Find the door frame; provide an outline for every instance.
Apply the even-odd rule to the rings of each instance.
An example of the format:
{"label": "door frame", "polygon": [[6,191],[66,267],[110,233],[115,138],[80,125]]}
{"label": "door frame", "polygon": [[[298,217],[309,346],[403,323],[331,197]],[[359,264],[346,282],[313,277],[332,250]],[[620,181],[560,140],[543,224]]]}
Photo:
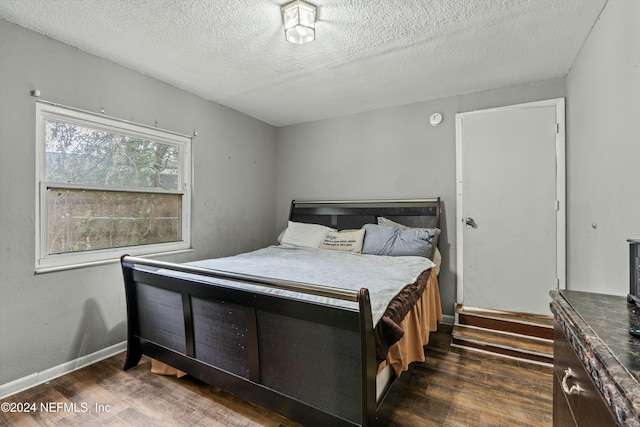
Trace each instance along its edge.
{"label": "door frame", "polygon": [[551,99],[459,113],[455,115],[456,138],[456,272],[457,279],[456,296],[456,304],[463,304],[464,298],[463,236],[465,227],[463,213],[463,178],[462,174],[463,160],[462,146],[463,138],[462,122],[465,116],[520,109],[544,107],[549,106],[555,107],[556,115],[556,162],[555,166],[556,176],[556,271],[556,289],[566,289],[566,167],[565,146],[566,142],[565,129],[565,98]]}

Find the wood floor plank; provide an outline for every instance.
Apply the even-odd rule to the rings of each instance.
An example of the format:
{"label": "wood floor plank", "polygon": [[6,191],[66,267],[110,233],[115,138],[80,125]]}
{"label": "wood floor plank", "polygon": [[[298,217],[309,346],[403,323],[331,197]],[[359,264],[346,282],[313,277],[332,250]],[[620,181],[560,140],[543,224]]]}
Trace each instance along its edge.
{"label": "wood floor plank", "polygon": [[[29,413],[14,413],[0,412],[0,426],[137,426],[144,425],[167,426],[254,426],[293,427],[298,425],[280,416],[191,377],[176,378],[150,374],[150,361],[146,358],[137,366],[125,372],[121,368],[125,357],[123,353],[2,400],[11,403],[37,403],[37,411]],[[485,427],[496,426],[507,427],[512,426],[547,427],[552,425],[552,372],[550,368],[512,361],[493,356],[451,347],[451,325],[441,325],[439,331],[432,334],[430,343],[425,350],[428,360],[415,366],[402,398],[390,415],[389,425],[394,427],[421,426]],[[42,412],[40,406],[53,403],[67,404],[67,409],[78,408],[76,412],[64,409],[57,412]],[[88,406],[89,411],[83,412],[84,404]]]}

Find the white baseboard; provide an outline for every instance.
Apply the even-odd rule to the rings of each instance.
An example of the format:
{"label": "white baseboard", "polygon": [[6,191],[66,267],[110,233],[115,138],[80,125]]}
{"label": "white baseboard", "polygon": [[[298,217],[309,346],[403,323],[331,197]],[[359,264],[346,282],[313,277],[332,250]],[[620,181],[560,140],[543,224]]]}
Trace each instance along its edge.
{"label": "white baseboard", "polygon": [[51,380],[107,358],[126,350],[126,341],[119,343],[93,353],[53,367],[43,371],[34,373],[5,384],[0,385],[0,400],[7,397]]}

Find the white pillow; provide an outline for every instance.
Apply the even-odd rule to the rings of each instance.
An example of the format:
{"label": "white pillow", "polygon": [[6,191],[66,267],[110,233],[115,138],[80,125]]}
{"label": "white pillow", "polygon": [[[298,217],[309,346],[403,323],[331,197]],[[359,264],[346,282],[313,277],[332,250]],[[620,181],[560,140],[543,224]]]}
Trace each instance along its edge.
{"label": "white pillow", "polygon": [[333,250],[357,253],[361,253],[365,234],[364,228],[359,230],[343,230],[338,232],[333,231],[329,232],[320,246],[321,249]]}
{"label": "white pillow", "polygon": [[433,259],[433,261],[436,265],[436,267],[433,267],[436,269],[436,273],[439,274],[442,257],[438,247],[435,247]]}
{"label": "white pillow", "polygon": [[281,244],[305,247],[318,248],[330,231],[336,231],[335,229],[321,225],[304,223],[289,221],[288,226],[282,237]]}
{"label": "white pillow", "polygon": [[400,230],[406,230],[411,228],[411,227],[401,224],[384,217],[378,217],[377,219],[378,225],[393,227]]}

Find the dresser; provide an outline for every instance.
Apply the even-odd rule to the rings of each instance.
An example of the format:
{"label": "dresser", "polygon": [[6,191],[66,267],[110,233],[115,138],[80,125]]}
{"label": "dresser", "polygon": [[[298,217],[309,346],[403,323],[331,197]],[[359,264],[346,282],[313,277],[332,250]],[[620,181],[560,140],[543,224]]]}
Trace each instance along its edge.
{"label": "dresser", "polygon": [[554,341],[554,354],[553,421],[554,427],[579,426],[627,426],[640,427],[640,339],[634,338],[627,332],[631,328],[640,328],[640,308],[627,303],[626,297],[565,290],[551,292],[551,309],[555,318]]}

